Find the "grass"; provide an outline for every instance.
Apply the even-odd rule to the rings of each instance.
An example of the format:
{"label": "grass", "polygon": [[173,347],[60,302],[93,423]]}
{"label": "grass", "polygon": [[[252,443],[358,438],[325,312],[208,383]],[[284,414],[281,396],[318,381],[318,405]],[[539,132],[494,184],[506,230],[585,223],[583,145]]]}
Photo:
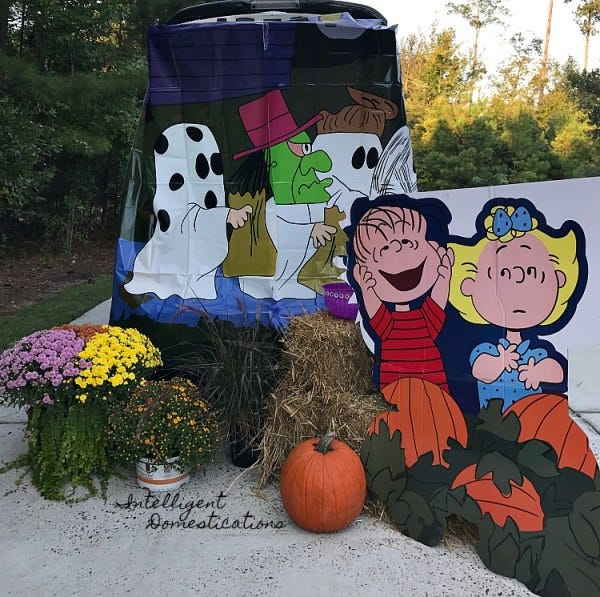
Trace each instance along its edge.
{"label": "grass", "polygon": [[68,323],[111,296],[112,288],[112,275],[102,275],[92,282],[84,282],[71,285],[60,292],[39,302],[20,310],[16,314],[0,318],[0,351],[9,347],[22,337],[36,331]]}

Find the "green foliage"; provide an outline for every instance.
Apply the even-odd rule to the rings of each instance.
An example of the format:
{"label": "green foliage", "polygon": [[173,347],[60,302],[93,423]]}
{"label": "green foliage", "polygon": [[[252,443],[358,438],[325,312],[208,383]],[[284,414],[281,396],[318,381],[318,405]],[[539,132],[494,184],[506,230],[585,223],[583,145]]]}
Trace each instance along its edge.
{"label": "green foliage", "polygon": [[524,109],[519,111],[515,116],[507,116],[501,124],[502,128],[501,138],[506,144],[510,156],[508,176],[509,182],[530,182],[547,180],[551,171],[552,158],[548,141],[545,139],[543,131],[532,113]]}
{"label": "green foliage", "polygon": [[40,404],[33,406],[28,413],[27,430],[29,434],[28,462],[31,468],[33,483],[44,498],[54,500],[66,499],[65,490],[70,484],[73,488],[84,487],[90,496],[98,492],[92,476],[98,477],[104,490],[110,471],[108,460],[105,430],[107,417],[107,405],[100,403],[92,403],[88,405],[57,403],[51,406]]}
{"label": "green foliage", "polygon": [[0,236],[6,245],[14,245],[24,238],[33,236],[40,244],[56,242],[69,249],[77,236],[85,238],[101,224],[117,218],[119,192],[140,104],[139,100],[145,82],[142,72],[77,74],[72,76],[44,73],[34,66],[14,57],[0,56],[0,85],[6,94],[2,101],[8,116],[0,125],[4,138],[10,140],[0,162],[0,194],[7,199],[0,204]]}
{"label": "green foliage", "polygon": [[0,328],[0,351],[4,350],[21,338],[35,331],[47,329],[68,323],[110,296],[112,287],[112,276],[105,275],[97,277],[93,282],[76,284],[70,286],[61,292],[23,309],[14,315],[2,317]]}
{"label": "green foliage", "polygon": [[168,380],[154,380],[142,382],[129,397],[112,404],[108,422],[108,435],[111,453],[120,463],[133,464],[144,458],[152,459],[159,464],[164,464],[174,457],[178,457],[177,466],[181,471],[193,471],[210,460],[218,448],[219,432],[215,415],[210,407],[201,397],[197,387],[191,381],[179,378]]}
{"label": "green foliage", "polygon": [[600,175],[600,167],[598,71],[578,72],[571,62],[564,69],[552,68],[542,94],[539,68],[540,40],[527,41],[520,34],[513,37],[513,55],[501,68],[485,98],[474,104],[470,101],[471,77],[466,66],[467,61],[454,42],[454,33],[450,30],[439,32],[434,29],[428,36],[409,36],[401,48],[402,64],[408,124],[411,132],[419,189],[423,191],[439,189],[538,181]]}
{"label": "green foliage", "polygon": [[0,225],[0,241],[3,245],[11,240],[11,229],[23,230],[27,227],[35,228],[42,227],[46,213],[38,208],[40,195],[53,178],[56,172],[55,166],[44,167],[52,158],[55,151],[51,144],[52,128],[40,122],[33,122],[29,110],[15,98],[5,95],[0,95],[0,112],[4,115],[0,120],[0,134],[4,140],[3,150],[0,154],[0,221],[5,223]]}
{"label": "green foliage", "polygon": [[592,133],[596,138],[600,138],[600,69],[580,72],[571,66],[566,69],[566,84],[568,92],[574,102],[575,100],[584,112],[593,128]]}
{"label": "green foliage", "polygon": [[508,169],[503,157],[506,152],[506,146],[499,137],[486,119],[478,117],[470,121],[451,124],[444,120],[438,122],[429,142],[421,144],[415,139],[415,163],[420,189],[425,190],[452,188],[460,188],[508,183]]}
{"label": "green foliage", "polygon": [[[8,2],[7,28],[0,34],[4,54],[0,54],[0,108],[7,117],[0,122],[0,131],[7,142],[0,161],[0,244],[17,247],[23,239],[33,239],[40,245],[57,245],[69,250],[75,240],[88,238],[100,226],[115,226],[120,208],[120,193],[146,81],[143,38],[128,23],[129,18],[138,19],[137,3],[115,1],[36,0],[36,2]],[[161,2],[162,8],[166,10],[177,2]]]}
{"label": "green foliage", "polygon": [[281,377],[282,353],[282,338],[280,332],[258,323],[252,326],[238,327],[228,321],[204,319],[198,324],[207,342],[201,351],[182,358],[181,367],[195,378],[203,392],[211,401],[219,413],[220,428],[232,438],[234,432],[244,442],[251,446],[262,434],[266,421],[267,398]]}
{"label": "green foliage", "polygon": [[400,53],[405,99],[412,108],[413,116],[412,129],[423,120],[426,112],[435,101],[438,105],[433,111],[439,110],[439,105],[443,102],[454,103],[468,100],[469,89],[466,73],[467,57],[461,53],[453,30],[447,29],[439,31],[434,26],[427,36],[408,35],[400,47]]}
{"label": "green foliage", "polygon": [[500,66],[497,74],[492,79],[495,90],[495,95],[504,98],[512,104],[522,101],[532,106],[535,99],[539,94],[541,82],[538,64],[541,53],[541,41],[538,37],[527,41],[522,34],[518,33],[511,38],[512,53],[508,60]]}

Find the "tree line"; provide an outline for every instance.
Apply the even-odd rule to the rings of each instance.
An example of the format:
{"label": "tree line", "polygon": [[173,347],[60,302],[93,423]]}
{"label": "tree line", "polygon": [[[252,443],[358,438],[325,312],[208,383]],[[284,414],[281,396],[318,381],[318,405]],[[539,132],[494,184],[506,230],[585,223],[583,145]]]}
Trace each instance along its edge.
{"label": "tree line", "polygon": [[[21,247],[33,238],[37,246],[52,246],[67,250],[104,230],[115,232],[119,222],[120,198],[133,137],[142,105],[147,78],[145,35],[148,25],[165,20],[189,2],[170,0],[24,0],[0,4],[0,126],[4,146],[0,156],[0,247]],[[399,41],[406,105],[420,190],[425,190],[600,175],[600,70],[580,70],[574,63],[546,64],[539,40],[528,40],[518,33],[512,38],[512,56],[491,79],[482,93],[485,66],[476,49],[487,25],[502,16],[493,5],[487,14],[485,4],[497,4],[497,0],[476,0],[448,6],[471,21],[477,40],[472,52],[462,53],[452,29],[434,28],[426,35],[409,35]],[[600,13],[600,5],[590,19],[590,36],[595,33]],[[579,4],[596,6],[600,0],[585,0]]]}
{"label": "tree line", "polygon": [[0,132],[4,148],[0,154],[0,246],[21,247],[32,240],[38,246],[62,247],[66,250],[105,229],[115,231],[118,224],[121,192],[135,130],[141,109],[147,78],[145,35],[148,26],[165,19],[185,5],[184,1],[161,0],[23,0],[1,3],[0,10]]}
{"label": "tree line", "polygon": [[483,78],[483,71],[473,72],[473,58],[461,52],[452,29],[434,30],[427,35],[407,37],[402,43],[400,50],[408,122],[412,140],[419,190],[432,190],[593,176],[600,176],[600,70],[579,70],[571,59],[564,64],[550,64],[545,74],[541,69],[541,40],[526,40],[520,33],[512,36],[512,55],[488,80],[487,86],[474,93],[475,84]]}

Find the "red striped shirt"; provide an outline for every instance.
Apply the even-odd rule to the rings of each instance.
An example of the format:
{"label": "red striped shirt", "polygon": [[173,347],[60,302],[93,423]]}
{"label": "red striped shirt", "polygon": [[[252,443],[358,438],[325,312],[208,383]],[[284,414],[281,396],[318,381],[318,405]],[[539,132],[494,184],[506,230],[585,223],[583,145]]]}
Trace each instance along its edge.
{"label": "red striped shirt", "polygon": [[445,390],[449,390],[445,371],[439,350],[435,344],[435,340],[439,334],[445,321],[445,313],[430,297],[426,297],[421,308],[408,311],[389,311],[383,303],[369,323],[381,340],[380,347],[379,381],[380,389],[402,377],[418,377],[436,384]]}

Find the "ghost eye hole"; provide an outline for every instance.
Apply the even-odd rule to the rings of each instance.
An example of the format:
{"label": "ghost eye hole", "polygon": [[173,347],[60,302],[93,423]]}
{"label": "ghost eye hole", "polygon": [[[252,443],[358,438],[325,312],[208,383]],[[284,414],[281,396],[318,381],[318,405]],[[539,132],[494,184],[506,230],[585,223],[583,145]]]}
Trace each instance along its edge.
{"label": "ghost eye hole", "polygon": [[368,152],[366,158],[366,164],[369,169],[374,169],[377,164],[379,160],[379,153],[376,147],[372,147]]}
{"label": "ghost eye hole", "polygon": [[351,159],[352,167],[357,170],[361,169],[365,165],[366,156],[365,147],[359,146],[354,152]]}

